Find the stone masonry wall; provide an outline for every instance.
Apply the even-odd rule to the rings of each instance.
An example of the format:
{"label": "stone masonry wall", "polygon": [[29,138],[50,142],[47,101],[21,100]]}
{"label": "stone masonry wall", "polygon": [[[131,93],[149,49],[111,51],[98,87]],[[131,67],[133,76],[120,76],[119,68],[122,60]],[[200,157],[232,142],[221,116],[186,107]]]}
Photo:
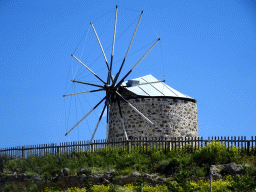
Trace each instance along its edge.
{"label": "stone masonry wall", "polygon": [[[136,98],[127,100],[155,124],[153,125],[148,122],[136,112],[125,102],[121,102],[121,108],[125,125],[126,130],[128,137],[136,138],[141,137],[163,137],[169,139],[172,137],[198,137],[198,124],[197,105],[193,102],[180,99],[168,98]],[[109,119],[109,135],[108,139],[120,139],[125,137],[120,117],[117,102],[111,103]]]}

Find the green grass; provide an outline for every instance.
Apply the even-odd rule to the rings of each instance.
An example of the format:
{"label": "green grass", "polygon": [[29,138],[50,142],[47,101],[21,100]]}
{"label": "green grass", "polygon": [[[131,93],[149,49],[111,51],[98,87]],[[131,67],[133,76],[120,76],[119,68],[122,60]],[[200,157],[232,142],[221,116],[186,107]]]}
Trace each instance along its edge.
{"label": "green grass", "polygon": [[[54,176],[59,173],[61,169],[66,167],[70,169],[70,175],[74,175],[81,168],[88,168],[92,174],[97,174],[106,172],[110,168],[115,169],[115,177],[127,175],[135,171],[142,173],[155,173],[162,177],[170,176],[166,185],[170,191],[175,191],[183,189],[186,191],[200,189],[199,191],[203,191],[203,185],[206,191],[207,186],[201,182],[201,186],[189,183],[190,177],[205,177],[209,175],[209,171],[210,165],[219,164],[224,164],[234,162],[238,164],[249,165],[242,174],[245,175],[238,178],[229,178],[230,191],[244,187],[244,190],[250,190],[256,186],[251,180],[252,176],[256,176],[256,161],[255,154],[248,155],[238,150],[238,148],[234,147],[228,149],[223,144],[216,142],[211,142],[205,147],[193,151],[191,146],[187,146],[179,149],[166,152],[160,149],[156,149],[153,151],[144,151],[139,148],[132,150],[129,154],[128,150],[121,150],[117,148],[107,151],[99,149],[92,153],[80,151],[69,154],[66,153],[60,156],[49,155],[42,157],[30,155],[27,159],[21,159],[11,160],[4,156],[0,157],[0,172],[8,170],[14,172],[15,170],[18,174],[23,173],[30,175],[38,174],[43,175],[45,180],[49,180]],[[46,183],[39,186],[29,182],[28,184],[23,186],[24,190],[31,191],[43,191],[44,188],[49,187]],[[10,184],[7,188],[13,188]],[[54,187],[61,188],[61,185]],[[231,185],[232,181],[237,181],[234,183]],[[226,184],[224,188],[228,190]],[[173,182],[177,182],[174,186]]]}

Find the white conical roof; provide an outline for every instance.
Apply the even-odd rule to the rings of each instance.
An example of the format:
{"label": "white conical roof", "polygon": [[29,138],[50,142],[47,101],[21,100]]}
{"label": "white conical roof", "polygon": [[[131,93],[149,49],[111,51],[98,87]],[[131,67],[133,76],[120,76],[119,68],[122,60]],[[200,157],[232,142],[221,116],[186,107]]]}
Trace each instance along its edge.
{"label": "white conical roof", "polygon": [[[144,96],[153,96],[160,97],[158,96],[168,97],[183,98],[191,100],[196,101],[196,100],[176,90],[162,82],[157,83],[144,85],[140,85],[132,87],[127,87],[125,88],[137,95]],[[126,86],[134,82],[134,84],[141,84],[146,83],[160,81],[150,74],[151,75],[148,75],[134,79],[127,81],[123,82],[122,85],[122,86]]]}

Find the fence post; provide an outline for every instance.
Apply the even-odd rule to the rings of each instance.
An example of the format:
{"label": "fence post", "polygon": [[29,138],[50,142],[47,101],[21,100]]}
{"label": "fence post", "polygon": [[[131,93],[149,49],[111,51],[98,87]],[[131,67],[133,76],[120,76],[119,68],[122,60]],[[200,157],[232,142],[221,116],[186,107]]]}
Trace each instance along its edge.
{"label": "fence post", "polygon": [[131,151],[131,141],[128,141],[128,153],[132,152]]}
{"label": "fence post", "polygon": [[59,145],[57,148],[57,154],[60,158],[60,154],[61,148]]}
{"label": "fence post", "polygon": [[205,147],[207,147],[208,140],[205,140]]}
{"label": "fence post", "polygon": [[167,151],[170,152],[172,148],[171,143],[170,141],[167,141]]}
{"label": "fence post", "polygon": [[25,146],[22,146],[22,158],[25,159]]}
{"label": "fence post", "polygon": [[91,152],[94,152],[95,148],[94,150],[95,146],[93,142],[91,145]]}
{"label": "fence post", "polygon": [[247,152],[248,156],[250,152],[249,148],[250,150],[250,141],[247,141]]}

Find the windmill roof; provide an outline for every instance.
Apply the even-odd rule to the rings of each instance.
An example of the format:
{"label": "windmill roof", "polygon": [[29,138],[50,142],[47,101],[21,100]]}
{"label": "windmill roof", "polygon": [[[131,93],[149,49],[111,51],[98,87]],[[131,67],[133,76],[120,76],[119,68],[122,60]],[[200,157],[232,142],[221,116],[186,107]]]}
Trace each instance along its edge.
{"label": "windmill roof", "polygon": [[145,76],[130,80],[122,83],[122,86],[129,86],[125,88],[137,95],[141,96],[150,97],[168,97],[181,98],[194,101],[195,103],[196,101],[196,100],[178,91],[173,88],[162,82],[152,84],[140,85],[132,87],[134,85],[146,83],[160,81],[150,74]]}

